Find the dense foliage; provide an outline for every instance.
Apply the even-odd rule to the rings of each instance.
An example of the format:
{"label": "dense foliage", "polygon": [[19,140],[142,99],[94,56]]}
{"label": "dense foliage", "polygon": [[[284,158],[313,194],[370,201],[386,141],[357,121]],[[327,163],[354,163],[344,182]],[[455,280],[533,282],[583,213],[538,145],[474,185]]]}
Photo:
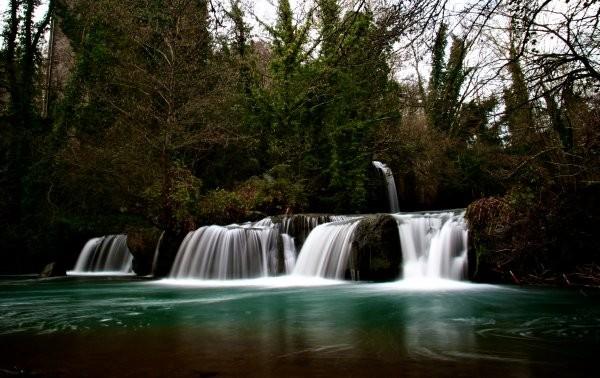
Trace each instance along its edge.
{"label": "dense foliage", "polygon": [[[0,271],[31,271],[50,261],[70,261],[86,237],[148,226],[178,236],[202,224],[239,222],[271,214],[302,212],[362,213],[386,211],[381,180],[370,161],[384,160],[394,171],[402,211],[466,206],[484,197],[470,211],[470,220],[480,232],[479,253],[504,249],[514,254],[550,253],[553,248],[579,256],[570,260],[571,267],[597,258],[584,250],[591,248],[593,229],[578,226],[598,221],[588,203],[599,194],[600,89],[596,1],[568,3],[557,23],[543,23],[543,12],[558,13],[545,2],[498,1],[471,7],[449,18],[441,1],[421,1],[368,3],[317,0],[298,11],[286,0],[278,0],[275,22],[255,21],[239,1],[216,5],[206,0],[92,0],[50,1],[47,16],[37,23],[33,17],[40,1],[11,1],[5,18],[0,85],[0,222]],[[67,54],[43,60],[43,38],[53,16],[52,37],[68,42]],[[412,65],[417,74],[400,81],[399,67]],[[502,232],[490,233],[494,213],[503,221]],[[472,55],[491,55],[493,49],[497,60],[473,62]],[[62,83],[52,79],[66,65],[68,74]],[[567,247],[566,238],[577,238],[581,245]],[[501,31],[492,20],[508,20]],[[549,243],[531,244],[541,234]],[[556,231],[565,228],[564,239]]]}

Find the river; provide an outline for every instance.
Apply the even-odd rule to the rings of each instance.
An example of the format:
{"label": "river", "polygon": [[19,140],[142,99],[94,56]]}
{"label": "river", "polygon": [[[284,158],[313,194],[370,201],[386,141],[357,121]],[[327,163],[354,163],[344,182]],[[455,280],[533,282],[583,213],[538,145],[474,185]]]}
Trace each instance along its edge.
{"label": "river", "polygon": [[500,286],[441,281],[426,285],[403,281],[382,284],[276,277],[236,281],[205,281],[143,280],[130,277],[68,277],[52,279],[0,279],[0,375],[81,377],[86,376],[177,376],[188,377],[236,376],[382,376],[431,377],[436,376],[471,377],[588,376],[595,369],[600,342],[600,292],[592,290],[573,290]]}

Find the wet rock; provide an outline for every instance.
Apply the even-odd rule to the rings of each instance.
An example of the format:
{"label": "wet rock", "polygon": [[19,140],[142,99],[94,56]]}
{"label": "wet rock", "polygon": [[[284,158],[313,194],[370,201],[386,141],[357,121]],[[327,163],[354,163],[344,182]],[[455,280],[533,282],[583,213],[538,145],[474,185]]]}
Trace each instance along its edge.
{"label": "wet rock", "polygon": [[275,218],[273,223],[281,223],[281,233],[284,233],[294,237],[296,247],[299,251],[312,230],[318,225],[332,221],[332,216],[327,214],[294,214],[292,215],[286,215]]}
{"label": "wet rock", "polygon": [[380,215],[370,216],[360,221],[355,231],[349,264],[349,270],[348,274],[350,279],[365,281],[393,281],[400,278],[402,261],[401,249],[397,223],[395,219],[389,215],[382,214]]}

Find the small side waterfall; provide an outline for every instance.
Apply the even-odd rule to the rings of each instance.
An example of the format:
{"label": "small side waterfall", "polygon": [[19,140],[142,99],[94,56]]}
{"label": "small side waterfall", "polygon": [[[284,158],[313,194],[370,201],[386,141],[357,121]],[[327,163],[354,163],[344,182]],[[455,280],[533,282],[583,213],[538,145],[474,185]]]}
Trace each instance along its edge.
{"label": "small side waterfall", "polygon": [[165,232],[163,230],[160,235],[156,245],[152,264],[151,273],[154,277],[156,270],[160,249]]}
{"label": "small side waterfall", "polygon": [[269,218],[252,224],[221,226],[206,226],[189,233],[180,246],[170,274],[170,278],[217,279],[237,279],[261,277],[277,271],[278,259],[277,243],[278,231]]}
{"label": "small side waterfall", "polygon": [[286,274],[291,274],[296,264],[296,249],[295,242],[294,238],[287,234],[281,234],[282,239],[283,249],[285,270]]}
{"label": "small side waterfall", "polygon": [[387,188],[389,205],[391,213],[395,213],[399,212],[399,204],[397,195],[397,191],[393,174],[390,168],[385,164],[381,162],[377,161],[372,161],[373,165],[379,170],[385,179],[387,184]]}
{"label": "small side waterfall", "polygon": [[302,248],[292,274],[306,276],[315,276],[327,278],[343,279],[346,270],[355,228],[359,225],[359,220],[345,220],[320,225],[315,228],[309,235]]}
{"label": "small side waterfall", "polygon": [[78,274],[79,273],[127,273],[131,272],[132,264],[132,256],[127,246],[127,236],[122,234],[120,235],[110,235],[98,238],[91,239],[86,243],[81,252],[72,273]]}
{"label": "small side waterfall", "polygon": [[465,278],[467,270],[468,231],[464,217],[464,212],[457,213],[453,212],[441,212],[437,213],[413,214],[400,214],[394,215],[398,223],[403,259],[403,279],[442,279],[460,280]]}

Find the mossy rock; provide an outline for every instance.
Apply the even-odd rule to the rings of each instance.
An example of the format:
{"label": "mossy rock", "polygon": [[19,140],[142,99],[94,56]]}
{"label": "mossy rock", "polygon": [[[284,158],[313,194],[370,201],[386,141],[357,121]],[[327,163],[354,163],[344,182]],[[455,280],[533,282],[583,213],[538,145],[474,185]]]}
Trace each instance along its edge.
{"label": "mossy rock", "polygon": [[383,282],[384,281],[393,281],[399,279],[401,274],[402,257],[400,241],[397,222],[392,216],[385,214],[371,216],[361,220],[355,231],[349,264],[349,276],[354,280]]}

